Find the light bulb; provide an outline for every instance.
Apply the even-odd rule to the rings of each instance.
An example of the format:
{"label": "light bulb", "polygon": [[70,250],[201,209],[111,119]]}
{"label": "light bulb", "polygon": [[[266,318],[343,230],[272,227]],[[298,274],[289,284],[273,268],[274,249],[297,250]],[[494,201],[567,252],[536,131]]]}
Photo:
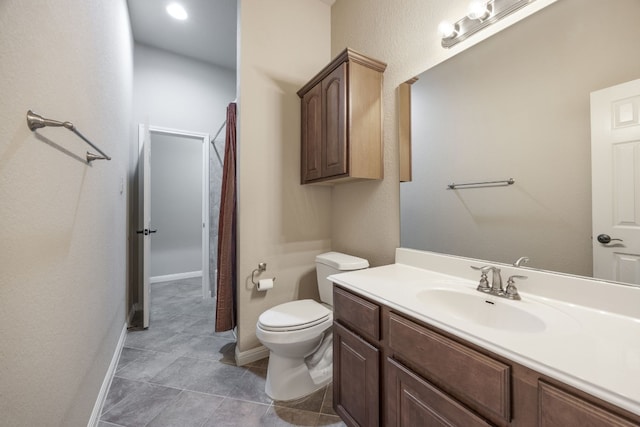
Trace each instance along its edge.
{"label": "light bulb", "polygon": [[469,19],[478,20],[476,19],[482,20],[486,18],[490,13],[487,2],[486,0],[473,0],[469,5],[467,12],[467,16]]}
{"label": "light bulb", "polygon": [[456,29],[454,25],[447,21],[442,21],[438,26],[438,31],[443,39],[448,39],[455,36],[457,32],[456,33]]}
{"label": "light bulb", "polygon": [[178,20],[186,20],[188,16],[188,15],[186,11],[183,6],[177,3],[170,3],[166,8],[167,13],[174,18]]}

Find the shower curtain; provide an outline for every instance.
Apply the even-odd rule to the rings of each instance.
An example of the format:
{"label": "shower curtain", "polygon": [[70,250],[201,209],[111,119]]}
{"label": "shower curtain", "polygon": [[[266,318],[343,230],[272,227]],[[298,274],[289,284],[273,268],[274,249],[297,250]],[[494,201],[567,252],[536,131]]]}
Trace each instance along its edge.
{"label": "shower curtain", "polygon": [[220,332],[229,330],[234,328],[236,324],[236,286],[237,282],[236,271],[236,179],[236,103],[230,103],[227,108],[226,132],[224,161],[218,231],[218,249],[217,262],[218,268],[215,331]]}

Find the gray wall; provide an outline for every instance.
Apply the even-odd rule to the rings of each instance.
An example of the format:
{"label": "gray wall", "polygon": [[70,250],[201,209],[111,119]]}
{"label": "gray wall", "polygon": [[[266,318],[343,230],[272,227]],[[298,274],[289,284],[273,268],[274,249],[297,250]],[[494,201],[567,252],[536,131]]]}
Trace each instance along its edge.
{"label": "gray wall", "polygon": [[[134,51],[134,123],[147,123],[153,126],[208,133],[212,139],[226,118],[226,106],[236,98],[236,70],[230,70],[147,46],[136,43]],[[210,152],[210,216],[210,280],[213,288],[215,283],[214,277],[217,248],[217,228],[222,167],[212,148]],[[224,151],[224,129],[215,144],[222,158]],[[138,151],[136,147],[132,152],[132,164],[137,164]],[[137,218],[137,207],[133,208],[132,217]]]}
{"label": "gray wall", "polygon": [[[1,0],[0,9],[0,256],[0,425],[9,426],[86,426],[126,322],[125,301],[127,258],[127,182],[131,136],[132,44],[125,0],[104,1],[58,0],[54,2]],[[82,160],[89,147],[72,133],[60,128],[47,128],[32,132],[26,127],[25,114],[29,108],[49,118],[72,121],[80,131],[112,157],[111,161],[95,161],[90,167]]]}
{"label": "gray wall", "polygon": [[[590,92],[640,77],[640,58],[633,43],[640,35],[640,3],[634,0],[601,1],[565,0],[552,5],[422,74],[412,88],[413,128],[413,182],[401,184],[401,246],[511,263],[520,256],[530,256],[531,266],[588,276],[592,275],[591,229]],[[449,183],[507,179],[512,177],[517,181],[514,186],[454,191],[444,190]]]}
{"label": "gray wall", "polygon": [[202,270],[202,179],[203,159],[202,140],[194,137],[167,134],[151,131],[151,228],[159,231],[151,237],[150,276],[154,277]]}
{"label": "gray wall", "polygon": [[149,125],[186,130],[197,132],[210,133],[212,137],[226,118],[226,107],[236,96],[236,86],[235,71],[223,68],[147,46],[136,43],[134,49],[134,123],[143,123],[148,120]]}

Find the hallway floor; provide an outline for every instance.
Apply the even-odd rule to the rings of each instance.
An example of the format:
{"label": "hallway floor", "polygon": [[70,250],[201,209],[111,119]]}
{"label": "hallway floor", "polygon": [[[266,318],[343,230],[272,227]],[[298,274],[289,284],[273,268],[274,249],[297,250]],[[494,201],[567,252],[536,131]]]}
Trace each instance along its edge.
{"label": "hallway floor", "polygon": [[322,389],[309,397],[293,402],[272,401],[264,392],[267,364],[266,359],[241,368],[234,365],[235,339],[230,332],[214,333],[214,299],[203,300],[201,296],[201,282],[198,278],[151,284],[150,325],[149,330],[128,332],[120,360],[100,418],[99,427],[168,426],[193,427],[252,426],[345,426],[333,411],[331,386]]}

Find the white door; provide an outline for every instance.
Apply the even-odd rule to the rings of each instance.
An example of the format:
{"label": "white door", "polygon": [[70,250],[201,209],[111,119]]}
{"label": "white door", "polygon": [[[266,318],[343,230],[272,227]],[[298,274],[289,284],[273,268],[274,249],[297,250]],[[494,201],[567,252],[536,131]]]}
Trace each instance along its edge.
{"label": "white door", "polygon": [[150,229],[151,215],[150,184],[150,151],[151,141],[149,127],[140,124],[139,129],[139,201],[141,201],[139,219],[138,238],[143,240],[139,263],[142,268],[142,286],[139,290],[140,306],[142,310],[143,328],[149,328],[150,278],[150,270],[149,266],[150,258],[150,244],[151,234],[156,231]]}
{"label": "white door", "polygon": [[[147,328],[149,324],[149,312],[151,273],[151,237],[159,230],[151,229],[151,158],[152,136],[156,138],[160,136],[170,136],[178,138],[194,139],[200,142],[202,163],[201,206],[201,256],[202,292],[203,298],[210,298],[212,295],[209,275],[209,134],[150,126],[140,124],[138,136],[139,146],[139,217],[138,238],[144,239],[139,252],[139,265],[142,271],[140,280],[138,310],[142,310],[143,327]],[[156,226],[158,222],[158,215],[156,215]]]}
{"label": "white door", "polygon": [[640,284],[640,91],[640,79],[591,93],[592,180],[593,268],[594,277],[622,282]]}

